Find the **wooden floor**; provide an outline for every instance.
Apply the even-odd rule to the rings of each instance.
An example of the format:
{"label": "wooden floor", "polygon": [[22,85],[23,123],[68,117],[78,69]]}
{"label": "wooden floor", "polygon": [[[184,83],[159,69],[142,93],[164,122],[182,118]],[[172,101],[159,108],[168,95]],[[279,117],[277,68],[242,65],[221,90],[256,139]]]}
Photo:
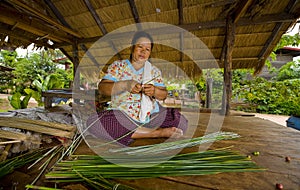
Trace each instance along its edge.
{"label": "wooden floor", "polygon": [[[216,117],[216,115],[211,113],[202,113],[198,114],[194,112],[184,112],[184,115],[188,118],[190,127],[189,136],[192,132],[194,136],[199,136],[203,135],[207,125],[218,128],[219,124],[222,131],[228,131],[237,133],[241,136],[239,139],[231,140],[225,140],[213,143],[209,148],[211,149],[232,146],[232,150],[235,150],[245,155],[250,155],[256,151],[260,152],[259,156],[252,156],[252,160],[267,171],[259,172],[227,173],[223,173],[211,175],[199,176],[165,177],[150,179],[128,180],[121,180],[122,183],[129,185],[138,189],[177,190],[211,189],[230,190],[236,189],[241,190],[249,189],[250,190],[264,190],[275,189],[276,183],[282,183],[285,189],[300,190],[300,131],[277,124],[270,121],[248,115],[235,114],[225,117],[223,123],[221,118]],[[158,142],[160,140],[141,140],[134,142],[134,146]],[[86,147],[78,148],[78,153],[86,152]],[[290,162],[285,161],[286,156],[291,158]]]}
{"label": "wooden floor", "polygon": [[[259,156],[252,156],[253,161],[258,165],[266,169],[266,171],[260,172],[224,173],[211,175],[199,176],[165,177],[148,179],[130,180],[122,180],[121,182],[137,189],[166,190],[197,190],[201,189],[240,190],[264,190],[275,189],[276,182],[283,184],[284,189],[295,190],[300,190],[300,131],[277,124],[273,122],[249,115],[236,113],[230,116],[222,117],[215,113],[200,113],[186,109],[183,113],[189,121],[189,129],[186,135],[195,136],[202,136],[208,130],[212,129],[237,133],[241,136],[239,139],[231,140],[225,140],[213,143],[210,147],[204,147],[211,149],[233,146],[232,149],[237,151],[244,155],[251,155],[255,150],[260,152]],[[11,183],[21,176],[25,176],[18,183],[30,184],[33,178],[28,175],[30,172],[19,170],[7,176],[0,181],[2,188],[6,190],[4,183],[12,189]],[[164,139],[145,139],[136,141],[131,145],[134,146],[162,142]],[[83,142],[76,152],[76,154],[91,154],[94,152]],[[197,151],[200,147],[194,147],[191,151]],[[290,162],[285,161],[286,156],[291,158]]]}

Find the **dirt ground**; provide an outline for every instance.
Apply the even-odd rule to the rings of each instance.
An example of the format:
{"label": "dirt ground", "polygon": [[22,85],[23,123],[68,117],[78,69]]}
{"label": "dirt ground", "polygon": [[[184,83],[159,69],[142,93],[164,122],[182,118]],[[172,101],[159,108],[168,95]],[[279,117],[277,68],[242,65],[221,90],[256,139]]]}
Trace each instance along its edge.
{"label": "dirt ground", "polygon": [[[10,104],[8,98],[8,96],[12,96],[8,94],[0,94],[0,112],[4,112],[10,110],[14,110],[14,109]],[[37,106],[37,102],[32,98],[31,98],[28,104],[28,108],[38,107]]]}
{"label": "dirt ground", "polygon": [[[212,175],[172,177],[166,177],[145,179],[133,180],[117,180],[137,189],[166,190],[180,190],[184,189],[189,190],[199,189],[242,190],[246,189],[253,190],[257,190],[276,189],[275,184],[279,183],[283,184],[284,189],[296,190],[300,190],[300,131],[284,126],[287,116],[282,117],[280,123],[273,122],[269,118],[261,116],[259,117],[255,114],[248,114],[232,111],[232,114],[223,118],[210,113],[198,113],[187,111],[182,112],[188,119],[190,124],[188,134],[195,136],[199,136],[203,135],[208,126],[218,128],[220,125],[220,130],[234,132],[242,137],[238,139],[215,142],[209,148],[211,149],[232,146],[232,150],[237,151],[244,155],[251,155],[253,160],[257,165],[266,169],[262,172],[223,173]],[[29,171],[23,167],[0,179],[0,189],[25,189],[24,186],[31,183],[34,177],[38,173],[36,168]],[[76,154],[94,154],[84,141],[77,149]],[[146,139],[133,142],[133,146],[155,143],[159,143],[163,139]],[[68,186],[64,186],[64,189],[89,189],[84,184],[71,184]],[[53,187],[53,184],[45,183],[42,177],[35,185],[52,185],[48,187]],[[251,154],[256,151],[261,152],[257,157]],[[202,147],[193,147],[193,152],[198,150]],[[284,161],[287,156],[291,158],[290,162]]]}

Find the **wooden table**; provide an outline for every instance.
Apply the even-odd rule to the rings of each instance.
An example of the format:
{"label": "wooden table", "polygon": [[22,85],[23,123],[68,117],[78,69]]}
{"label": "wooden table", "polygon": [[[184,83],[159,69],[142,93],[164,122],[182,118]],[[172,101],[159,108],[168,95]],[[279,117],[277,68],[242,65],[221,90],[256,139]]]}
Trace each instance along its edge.
{"label": "wooden table", "polygon": [[85,90],[80,90],[74,91],[70,89],[58,89],[56,90],[51,90],[43,91],[42,93],[42,97],[44,97],[44,107],[47,108],[51,108],[52,106],[53,98],[72,98],[75,103],[77,103],[83,101],[96,101],[100,103],[104,103],[110,101],[110,97],[104,96],[99,94],[97,89]]}
{"label": "wooden table", "polygon": [[58,90],[51,90],[43,91],[42,93],[42,97],[44,97],[44,107],[47,108],[51,108],[52,106],[53,98],[72,98],[73,94],[72,90],[62,89]]}

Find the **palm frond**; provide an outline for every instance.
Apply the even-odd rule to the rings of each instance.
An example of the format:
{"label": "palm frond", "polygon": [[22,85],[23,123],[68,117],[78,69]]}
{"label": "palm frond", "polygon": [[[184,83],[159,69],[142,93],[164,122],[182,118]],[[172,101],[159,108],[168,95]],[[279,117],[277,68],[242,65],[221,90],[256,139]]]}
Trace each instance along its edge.
{"label": "palm frond", "polygon": [[[50,173],[46,174],[46,178],[58,182],[63,182],[81,180],[83,176],[89,179],[94,179],[95,177],[100,175],[104,178],[121,178],[126,179],[149,178],[165,176],[201,175],[214,174],[225,172],[240,172],[261,171],[265,170],[259,167],[247,157],[232,151],[224,150],[208,150],[210,151],[188,153],[186,154],[180,154],[175,156],[169,160],[160,163],[160,160],[165,159],[163,156],[155,156],[146,158],[144,157],[134,157],[128,156],[121,159],[118,155],[114,158],[118,160],[123,159],[122,166],[107,161],[99,156],[91,155],[73,155],[73,160],[66,160],[57,164]],[[82,176],[78,175],[79,172]]]}
{"label": "palm frond", "polygon": [[160,154],[165,152],[168,151],[191,147],[206,143],[211,143],[216,141],[232,139],[238,138],[240,137],[238,134],[230,132],[216,132],[210,134],[199,137],[188,139],[178,140],[176,141],[157,144],[148,145],[135,147],[129,147],[114,149],[110,149],[109,151],[113,153],[125,153],[130,155],[141,154],[146,154],[144,155],[153,154]]}

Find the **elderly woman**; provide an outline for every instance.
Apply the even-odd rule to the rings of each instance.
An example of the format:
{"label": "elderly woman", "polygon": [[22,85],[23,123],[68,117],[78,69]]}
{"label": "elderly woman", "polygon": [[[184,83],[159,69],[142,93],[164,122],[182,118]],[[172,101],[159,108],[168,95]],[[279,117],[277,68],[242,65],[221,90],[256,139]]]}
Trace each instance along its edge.
{"label": "elderly woman", "polygon": [[143,138],[174,137],[181,137],[187,128],[188,122],[184,116],[176,109],[162,107],[157,100],[164,100],[167,96],[167,91],[162,78],[160,70],[149,62],[149,58],[153,47],[153,38],[147,33],[140,31],[135,34],[132,40],[132,48],[130,60],[122,60],[116,61],[109,66],[105,75],[98,86],[99,93],[113,97],[109,108],[89,118],[87,124],[91,133],[96,137],[108,140],[115,140],[124,145],[129,145],[133,139]]}

